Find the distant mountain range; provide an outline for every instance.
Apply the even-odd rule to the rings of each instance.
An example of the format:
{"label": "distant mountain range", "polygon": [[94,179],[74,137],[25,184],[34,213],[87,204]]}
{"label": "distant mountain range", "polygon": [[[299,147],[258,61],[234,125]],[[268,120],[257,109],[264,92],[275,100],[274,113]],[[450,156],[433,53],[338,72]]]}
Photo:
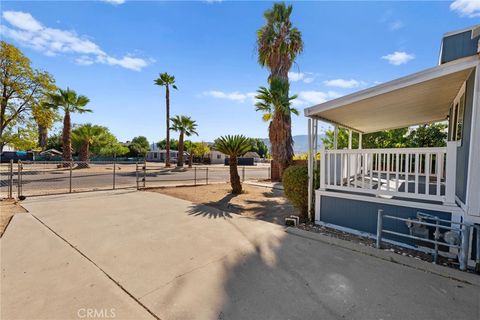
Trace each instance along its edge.
{"label": "distant mountain range", "polygon": [[[307,152],[308,150],[308,135],[295,135],[294,137],[293,135],[294,145],[293,147],[295,155],[299,155]],[[325,136],[324,134],[319,134],[318,139],[318,148],[320,148],[322,144],[322,138],[326,137]],[[268,138],[264,139],[264,143],[270,148],[270,142]]]}

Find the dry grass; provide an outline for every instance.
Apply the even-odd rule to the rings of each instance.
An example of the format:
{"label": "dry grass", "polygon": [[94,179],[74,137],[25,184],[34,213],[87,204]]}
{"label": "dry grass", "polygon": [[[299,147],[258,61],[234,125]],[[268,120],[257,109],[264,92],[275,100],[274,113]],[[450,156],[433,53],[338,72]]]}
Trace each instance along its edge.
{"label": "dry grass", "polygon": [[244,193],[237,195],[231,194],[231,187],[227,182],[225,184],[214,184],[201,186],[160,188],[154,189],[150,189],[149,191],[161,193],[193,202],[208,205],[226,211],[279,224],[284,224],[284,218],[293,214],[297,214],[296,210],[286,199],[282,190],[273,189],[243,184]]}
{"label": "dry grass", "polygon": [[27,212],[16,200],[12,200],[8,199],[10,200],[4,200],[0,201],[0,236],[2,236],[11,219],[15,214]]}

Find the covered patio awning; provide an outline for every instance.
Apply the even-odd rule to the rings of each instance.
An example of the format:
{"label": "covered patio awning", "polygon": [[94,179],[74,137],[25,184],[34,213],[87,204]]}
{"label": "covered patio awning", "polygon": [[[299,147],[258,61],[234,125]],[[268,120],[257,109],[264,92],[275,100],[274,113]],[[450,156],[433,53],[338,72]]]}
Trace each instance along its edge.
{"label": "covered patio awning", "polygon": [[449,113],[449,109],[451,104],[472,70],[479,64],[480,60],[478,56],[471,56],[444,64],[401,78],[333,100],[304,109],[305,116],[322,120],[364,133],[369,133],[383,130],[399,128],[445,120]]}

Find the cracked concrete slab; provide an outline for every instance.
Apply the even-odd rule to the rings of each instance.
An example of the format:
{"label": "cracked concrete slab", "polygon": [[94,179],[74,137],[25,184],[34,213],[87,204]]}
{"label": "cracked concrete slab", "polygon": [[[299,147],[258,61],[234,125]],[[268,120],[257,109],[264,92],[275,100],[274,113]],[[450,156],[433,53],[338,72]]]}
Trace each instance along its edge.
{"label": "cracked concrete slab", "polygon": [[104,315],[100,318],[113,317],[120,319],[156,319],[138,304],[96,267],[62,240],[52,233],[33,217],[29,213],[14,216],[6,232],[0,241],[1,249],[1,308],[0,319],[76,319],[88,314]]}
{"label": "cracked concrete slab", "polygon": [[90,259],[158,317],[162,319],[432,319],[478,319],[480,315],[480,292],[476,286],[373,257],[364,253],[288,233],[280,226],[239,216],[156,193],[144,192],[107,192],[77,195],[28,199],[24,204],[30,212]]}

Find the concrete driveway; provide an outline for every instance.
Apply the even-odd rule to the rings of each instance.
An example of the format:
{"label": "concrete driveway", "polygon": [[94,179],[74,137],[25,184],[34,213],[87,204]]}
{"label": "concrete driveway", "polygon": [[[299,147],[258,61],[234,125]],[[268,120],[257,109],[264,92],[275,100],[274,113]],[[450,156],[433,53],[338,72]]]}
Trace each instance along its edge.
{"label": "concrete driveway", "polygon": [[1,319],[231,319],[480,319],[480,286],[467,283],[384,260],[306,237],[288,233],[280,226],[225,213],[212,208],[169,197],[158,193],[117,191],[33,198],[23,202],[29,213],[16,215],[1,240]]}

